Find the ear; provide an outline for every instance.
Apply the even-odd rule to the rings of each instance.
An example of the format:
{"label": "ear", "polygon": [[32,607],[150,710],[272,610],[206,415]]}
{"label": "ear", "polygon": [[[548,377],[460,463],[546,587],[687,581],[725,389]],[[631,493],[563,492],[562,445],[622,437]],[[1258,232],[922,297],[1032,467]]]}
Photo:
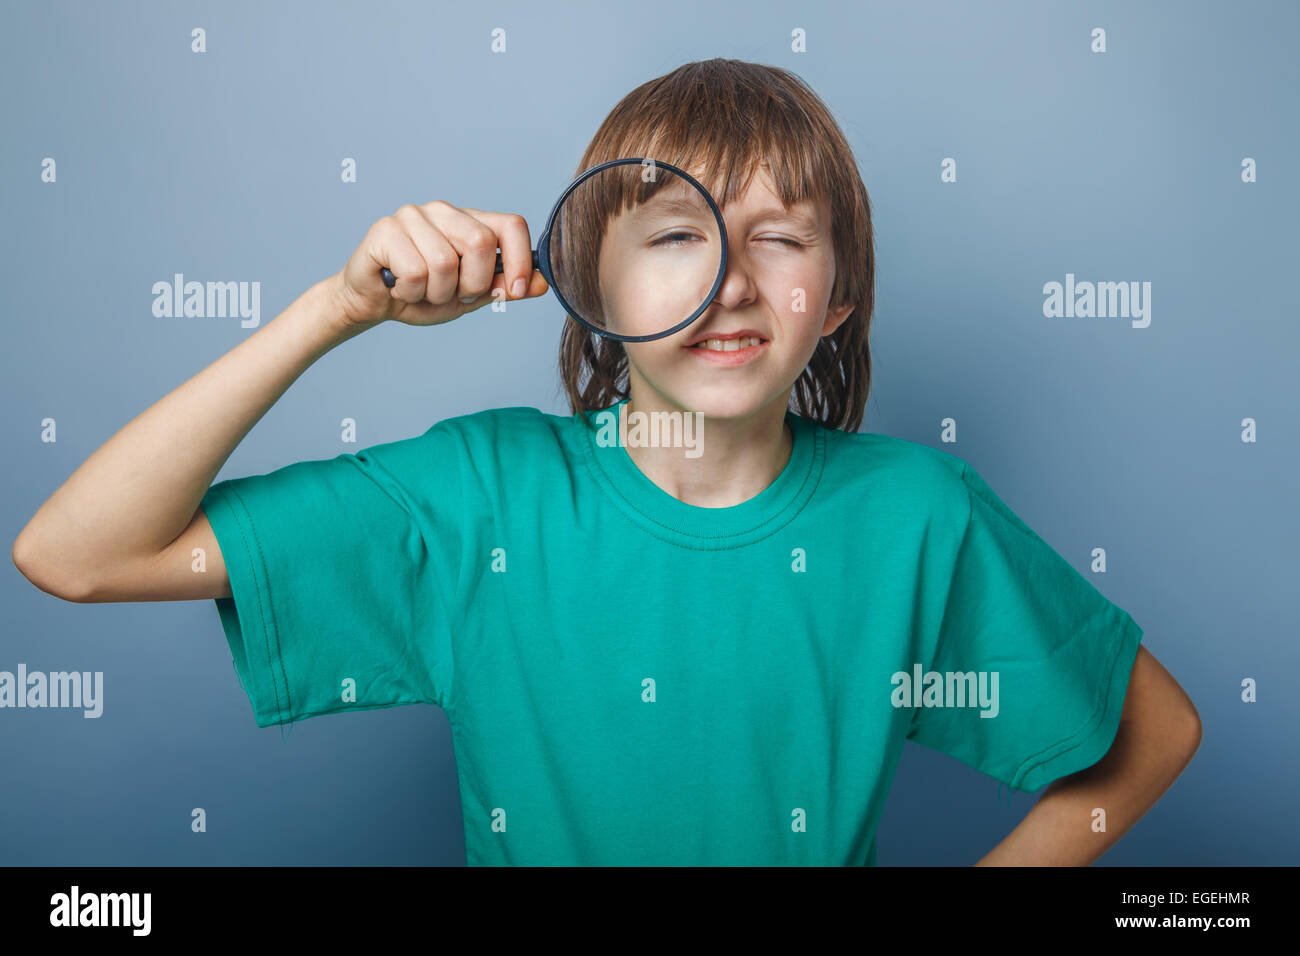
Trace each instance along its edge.
{"label": "ear", "polygon": [[821,335],[823,338],[832,334],[839,328],[856,306],[856,303],[850,303],[837,308],[828,310]]}

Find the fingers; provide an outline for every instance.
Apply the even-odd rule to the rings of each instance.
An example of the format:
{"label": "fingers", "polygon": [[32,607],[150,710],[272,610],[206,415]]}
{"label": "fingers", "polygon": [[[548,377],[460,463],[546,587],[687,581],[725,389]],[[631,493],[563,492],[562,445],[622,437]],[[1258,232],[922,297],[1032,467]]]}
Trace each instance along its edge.
{"label": "fingers", "polygon": [[[487,302],[500,288],[507,298],[518,299],[543,295],[550,287],[540,272],[532,268],[533,255],[527,222],[520,215],[457,207],[440,199],[422,205],[404,204],[393,214],[378,221],[346,271],[357,288],[366,289],[367,311],[420,323],[450,320]],[[378,271],[385,266],[397,277],[393,287],[370,288],[379,285]],[[499,247],[502,273],[496,273]]]}
{"label": "fingers", "polygon": [[427,285],[431,266],[410,235],[409,226],[404,222],[399,209],[398,214],[387,216],[376,222],[373,231],[373,239],[375,250],[373,256],[381,266],[385,266],[393,272],[397,281],[389,293],[393,299],[409,304],[424,300],[428,290]]}
{"label": "fingers", "polygon": [[526,220],[517,214],[486,211],[464,206],[464,212],[491,227],[500,245],[504,284],[508,298],[517,299],[526,297],[529,293],[529,287],[534,270],[532,264],[532,244]]}
{"label": "fingers", "polygon": [[[442,232],[438,230],[421,209],[411,204],[405,204],[395,212],[395,217],[405,231],[407,238],[416,250],[422,262],[420,270],[423,280],[417,299],[403,301],[413,302],[426,301],[435,304],[444,304],[456,297],[461,271],[461,263],[457,250]],[[394,290],[395,296],[405,276],[393,269],[400,280]],[[413,284],[420,284],[421,276],[413,276]]]}
{"label": "fingers", "polygon": [[496,234],[489,226],[462,210],[442,200],[435,200],[417,209],[454,249],[459,257],[459,276],[454,295],[463,302],[470,301],[490,291],[493,285],[498,241]]}

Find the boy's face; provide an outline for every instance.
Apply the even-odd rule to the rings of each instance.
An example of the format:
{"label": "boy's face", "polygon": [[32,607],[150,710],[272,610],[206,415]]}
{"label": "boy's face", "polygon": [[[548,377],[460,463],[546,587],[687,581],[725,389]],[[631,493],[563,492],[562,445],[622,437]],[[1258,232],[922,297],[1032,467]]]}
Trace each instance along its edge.
{"label": "boy's face", "polygon": [[[630,405],[702,413],[708,418],[744,418],[774,403],[784,412],[793,386],[809,360],[820,338],[834,332],[853,309],[853,304],[829,311],[829,301],[836,271],[827,204],[803,201],[786,211],[775,194],[765,169],[760,168],[745,192],[722,210],[728,234],[728,262],[723,282],[709,309],[686,329],[660,340],[623,344],[629,359]],[[723,352],[710,349],[708,339],[722,339]],[[736,333],[744,333],[747,341],[736,342]]]}

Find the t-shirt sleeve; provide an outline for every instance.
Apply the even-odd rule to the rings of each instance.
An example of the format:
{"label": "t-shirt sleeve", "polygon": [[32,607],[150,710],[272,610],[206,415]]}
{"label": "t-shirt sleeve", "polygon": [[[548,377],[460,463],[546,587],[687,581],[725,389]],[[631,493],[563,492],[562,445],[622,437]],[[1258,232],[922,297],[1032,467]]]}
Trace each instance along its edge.
{"label": "t-shirt sleeve", "polygon": [[[962,478],[969,504],[969,515],[954,562],[931,667],[953,693],[932,698],[950,706],[917,706],[907,738],[927,747],[942,751],[1018,790],[1034,791],[1054,780],[1093,765],[1106,754],[1117,732],[1129,680],[1143,631],[1128,614],[1105,597],[1007,507],[978,474],[963,461]],[[955,706],[959,684],[969,700],[982,678],[985,692],[976,705]]]}
{"label": "t-shirt sleeve", "polygon": [[[441,516],[455,513],[458,469],[446,434],[435,427],[425,435],[323,460],[298,462],[266,474],[213,483],[200,502],[218,540],[233,594],[215,601],[240,683],[248,696],[259,728],[325,714],[424,702],[446,707],[454,677],[449,567],[457,558],[457,523]],[[442,510],[425,506],[433,496]]]}

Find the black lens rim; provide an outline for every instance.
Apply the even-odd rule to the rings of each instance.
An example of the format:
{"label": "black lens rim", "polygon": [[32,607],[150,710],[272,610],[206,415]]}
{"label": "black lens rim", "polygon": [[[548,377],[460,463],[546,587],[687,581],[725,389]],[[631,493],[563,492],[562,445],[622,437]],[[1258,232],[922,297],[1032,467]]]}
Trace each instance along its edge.
{"label": "black lens rim", "polygon": [[[728,239],[725,224],[718,205],[707,189],[687,172],[671,164],[645,157],[629,157],[604,162],[584,172],[568,186],[553,206],[537,245],[538,267],[556,297],[564,307],[568,315],[593,333],[621,342],[639,342],[656,340],[676,333],[696,321],[711,305],[724,280],[727,264]],[[596,326],[582,317],[563,296],[554,280],[550,260],[550,239],[557,216],[566,198],[580,185],[590,177],[610,167],[634,164],[643,165],[647,162],[680,176],[696,188],[705,198],[717,221],[721,245],[721,254],[719,268],[715,281],[703,303],[685,320],[662,332],[636,336],[617,333]]]}

